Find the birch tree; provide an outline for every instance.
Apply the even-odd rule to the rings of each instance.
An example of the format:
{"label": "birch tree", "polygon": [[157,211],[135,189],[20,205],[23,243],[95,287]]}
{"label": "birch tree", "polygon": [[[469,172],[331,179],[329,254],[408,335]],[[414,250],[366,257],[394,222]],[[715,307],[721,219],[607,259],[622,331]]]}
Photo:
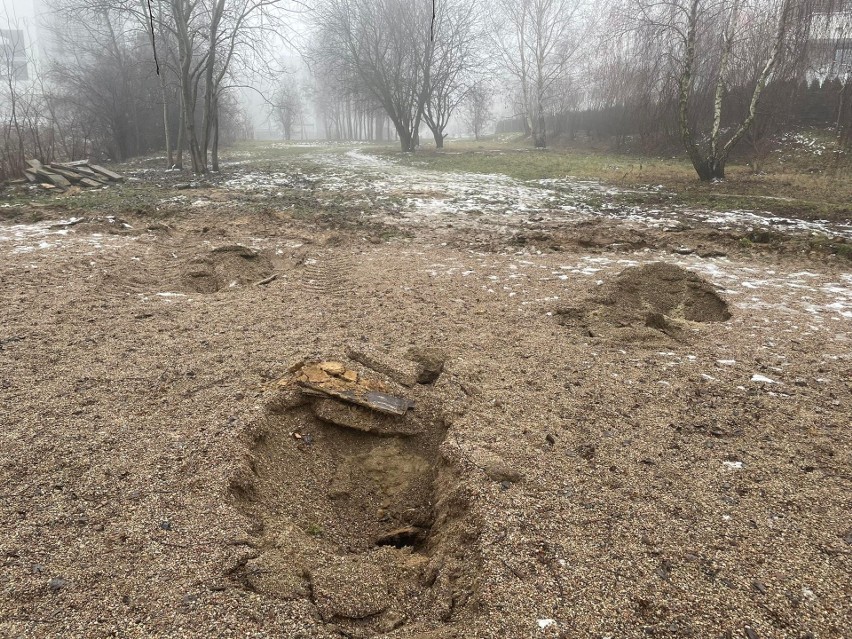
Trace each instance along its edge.
{"label": "birch tree", "polygon": [[722,138],[723,97],[728,86],[732,54],[736,37],[740,14],[740,0],[734,0],[726,8],[724,26],[719,44],[719,60],[713,97],[712,122],[706,144],[700,146],[689,116],[689,101],[692,93],[696,64],[696,49],[702,0],[689,0],[683,63],[679,84],[679,122],[681,137],[692,164],[701,180],[724,179],[726,165],[731,152],[753,125],[762,93],[779,63],[790,24],[793,0],[782,0],[777,12],[775,28],[771,47],[755,79],[747,113],[726,138]]}
{"label": "birch tree", "polygon": [[[793,75],[802,52],[812,3],[807,0],[680,0],[652,1],[641,0],[632,7],[643,33],[670,43],[667,47],[677,66],[677,120],[680,140],[701,181],[724,179],[726,167],[732,152],[749,132],[760,115],[761,100],[768,83]],[[732,103],[726,99],[732,88],[747,94],[743,111],[734,112]]]}

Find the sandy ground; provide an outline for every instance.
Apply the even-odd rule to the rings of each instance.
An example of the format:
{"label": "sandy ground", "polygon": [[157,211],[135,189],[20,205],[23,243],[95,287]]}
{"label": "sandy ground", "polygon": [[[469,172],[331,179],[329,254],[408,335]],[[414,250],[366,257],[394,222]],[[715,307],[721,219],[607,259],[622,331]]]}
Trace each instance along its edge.
{"label": "sandy ground", "polygon": [[[164,210],[157,218],[131,212],[58,227],[63,211],[43,211],[51,220],[0,225],[0,559],[0,637],[612,637],[775,637],[840,639],[852,636],[852,434],[852,274],[848,261],[787,251],[742,250],[719,222],[679,212],[571,217],[570,200],[584,206],[574,186],[549,201],[527,184],[513,209],[512,182],[498,178],[458,177],[395,170],[357,151],[327,155],[328,171],[313,177],[318,201],[338,196],[365,213],[343,223],[278,207],[273,190],[305,179],[284,174],[259,208],[236,183],[158,196]],[[274,382],[304,358],[337,360],[414,403],[401,434],[353,431],[321,420],[315,400]],[[686,280],[654,281],[639,298],[618,285],[618,274],[659,260],[695,272],[729,308],[727,321],[687,321],[681,305],[655,320],[647,315],[656,293]],[[444,364],[434,383],[403,385],[394,370],[414,367],[423,348]],[[381,350],[393,369],[378,372],[346,356],[354,348]],[[371,184],[367,201],[333,184],[342,172],[350,185]],[[482,203],[459,211],[459,190]],[[387,534],[407,526],[417,529],[389,543]]]}

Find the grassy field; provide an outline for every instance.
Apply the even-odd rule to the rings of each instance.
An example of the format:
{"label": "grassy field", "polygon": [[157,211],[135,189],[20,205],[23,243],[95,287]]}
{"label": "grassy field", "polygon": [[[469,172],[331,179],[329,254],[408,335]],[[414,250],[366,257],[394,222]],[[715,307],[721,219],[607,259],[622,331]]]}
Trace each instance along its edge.
{"label": "grassy field", "polygon": [[642,189],[643,193],[626,193],[624,198],[646,206],[661,203],[729,209],[752,209],[768,211],[781,215],[809,219],[843,220],[852,217],[852,162],[846,157],[837,162],[837,156],[824,150],[831,143],[816,133],[802,139],[813,144],[794,142],[781,145],[763,162],[759,174],[744,162],[730,162],[725,182],[701,183],[687,160],[681,157],[668,158],[630,155],[584,149],[531,149],[523,139],[468,141],[450,141],[442,152],[428,147],[412,155],[401,154],[397,149],[385,148],[374,152],[400,157],[402,162],[434,170],[501,173],[523,180],[572,177],[597,180],[627,189]]}

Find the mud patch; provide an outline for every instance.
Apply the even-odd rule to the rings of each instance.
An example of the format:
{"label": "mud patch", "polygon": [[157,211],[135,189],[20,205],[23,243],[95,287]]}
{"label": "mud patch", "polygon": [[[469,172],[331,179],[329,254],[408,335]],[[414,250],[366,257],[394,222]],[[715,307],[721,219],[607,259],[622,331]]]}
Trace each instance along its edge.
{"label": "mud patch", "polygon": [[256,283],[270,276],[274,270],[273,262],[263,253],[241,245],[228,245],[213,249],[207,254],[193,258],[187,262],[180,278],[181,290],[185,292],[204,293],[213,293],[235,287]]}
{"label": "mud patch", "polygon": [[726,322],[731,316],[728,304],[716,291],[712,285],[695,273],[664,261],[640,266],[627,268],[579,305],[561,306],[554,311],[560,323],[580,330],[591,337],[609,337],[632,341],[654,341],[667,338],[684,339],[688,328],[697,323]]}
{"label": "mud patch", "polygon": [[267,401],[265,415],[252,426],[253,447],[242,474],[232,481],[232,492],[240,509],[256,523],[258,555],[233,575],[245,588],[271,598],[311,600],[321,621],[334,624],[349,637],[371,637],[410,624],[430,626],[450,619],[464,608],[456,583],[464,571],[475,575],[474,561],[463,570],[458,569],[459,544],[456,522],[467,508],[459,505],[466,500],[452,464],[440,453],[446,432],[435,387],[423,385],[407,390],[385,377],[379,381],[393,391],[411,393],[416,405],[403,416],[383,415],[333,399],[314,397],[295,388],[283,388]]}

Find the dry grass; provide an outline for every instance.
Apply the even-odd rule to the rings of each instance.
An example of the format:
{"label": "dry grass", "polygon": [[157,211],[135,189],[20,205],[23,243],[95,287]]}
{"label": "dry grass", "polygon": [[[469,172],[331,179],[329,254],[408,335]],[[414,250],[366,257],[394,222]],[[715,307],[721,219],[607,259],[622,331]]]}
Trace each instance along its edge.
{"label": "dry grass", "polygon": [[[443,151],[427,148],[412,156],[402,156],[405,162],[438,170],[505,174],[523,180],[572,177],[598,180],[625,188],[654,186],[663,188],[641,195],[639,203],[652,205],[658,202],[727,209],[758,209],[786,216],[814,219],[844,220],[852,217],[852,167],[849,159],[829,153],[817,155],[811,151],[790,145],[778,148],[761,166],[758,174],[743,160],[732,162],[728,168],[728,178],[725,182],[701,183],[692,167],[683,157],[658,157],[622,154],[586,149],[531,149],[523,139],[506,140],[454,141]],[[382,153],[401,155],[397,150],[382,149]]]}

